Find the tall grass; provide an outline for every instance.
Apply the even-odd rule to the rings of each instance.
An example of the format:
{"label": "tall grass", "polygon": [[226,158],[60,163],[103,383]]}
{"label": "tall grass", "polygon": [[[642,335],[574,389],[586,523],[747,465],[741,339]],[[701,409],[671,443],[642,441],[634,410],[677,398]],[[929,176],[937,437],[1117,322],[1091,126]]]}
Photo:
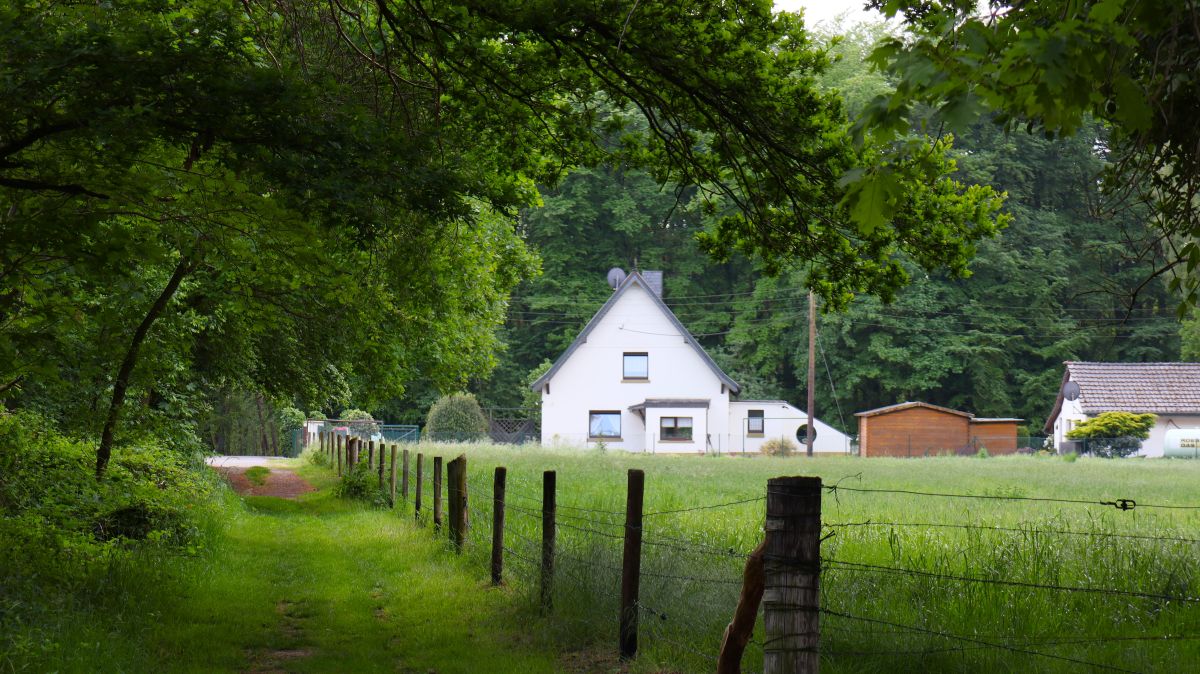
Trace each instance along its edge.
{"label": "tall grass", "polygon": [[[1082,661],[1137,671],[1157,671],[1200,660],[1200,603],[993,583],[997,581],[1200,598],[1196,542],[1058,533],[1062,531],[1200,539],[1200,511],[1139,508],[1124,513],[1109,506],[1000,500],[965,500],[895,494],[836,491],[824,497],[823,521],[831,526],[821,554],[827,559],[978,580],[955,580],[828,563],[822,575],[822,604],[827,610],[868,620],[826,615],[822,619],[823,666],[829,671],[1080,671]],[[1200,504],[1200,462],[1083,459],[1070,463],[1047,457],[890,459],[824,458],[690,458],[467,445],[473,542],[467,551],[482,574],[490,544],[492,468],[508,467],[507,558],[509,584],[547,642],[566,649],[615,649],[626,469],[639,467],[647,473],[641,592],[642,668],[671,667],[686,671],[708,671],[737,599],[744,556],[761,540],[764,508],[762,497],[769,477],[792,474],[820,475],[828,485],[1008,496],[1042,496],[1097,501],[1131,497],[1145,504]],[[558,471],[558,566],[553,609],[548,615],[539,609],[541,471]],[[465,449],[460,445],[426,445],[420,451],[452,457]],[[761,626],[745,662],[761,662]],[[720,508],[686,510],[694,506],[734,503]],[[957,635],[970,641],[948,639],[935,633]],[[949,523],[955,527],[906,526]]]}

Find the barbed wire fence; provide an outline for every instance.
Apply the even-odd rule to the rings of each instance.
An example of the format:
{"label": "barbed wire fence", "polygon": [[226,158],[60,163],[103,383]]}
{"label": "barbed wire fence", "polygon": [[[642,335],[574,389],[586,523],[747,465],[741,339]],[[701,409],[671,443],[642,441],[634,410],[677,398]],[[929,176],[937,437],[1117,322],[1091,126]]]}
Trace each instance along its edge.
{"label": "barbed wire fence", "polygon": [[[500,581],[513,597],[543,617],[536,629],[557,645],[586,654],[647,655],[680,671],[810,672],[822,666],[843,672],[923,668],[935,671],[1168,671],[1200,659],[1200,571],[1195,564],[1200,547],[1200,506],[1103,495],[1094,499],[1006,494],[974,494],[822,484],[817,478],[772,478],[763,493],[711,503],[643,512],[632,522],[627,510],[558,500],[553,477],[492,472],[474,467],[464,473],[464,521],[442,525],[463,532],[462,554],[485,565],[501,558]],[[755,531],[764,537],[762,607],[737,669],[719,669],[723,636],[738,604]],[[433,530],[435,484],[432,455],[404,448],[392,462],[393,507]],[[981,522],[979,510],[955,508],[967,521],[937,521],[932,517],[847,517],[843,514],[911,512],[926,515],[940,502],[976,502],[1027,514],[1021,521]],[[704,525],[717,515],[744,523],[736,545]],[[637,538],[634,595],[630,595],[630,538]]]}

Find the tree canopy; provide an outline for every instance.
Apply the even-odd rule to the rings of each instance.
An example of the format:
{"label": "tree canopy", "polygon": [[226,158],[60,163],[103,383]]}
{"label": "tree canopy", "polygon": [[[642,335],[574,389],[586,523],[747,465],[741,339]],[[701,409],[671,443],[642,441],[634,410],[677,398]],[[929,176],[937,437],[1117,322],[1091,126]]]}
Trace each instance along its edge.
{"label": "tree canopy", "polygon": [[80,433],[101,435],[97,473],[122,434],[192,420],[214,391],[243,388],[332,409],[353,389],[361,405],[391,397],[418,378],[444,389],[490,370],[509,290],[537,268],[512,217],[539,200],[535,182],[554,186],[568,168],[606,164],[640,169],[657,184],[679,185],[675,203],[706,220],[695,229],[709,252],[743,251],[772,271],[799,263],[806,283],[840,306],[861,291],[889,297],[910,277],[901,255],[922,268],[962,275],[978,241],[1004,225],[996,192],[955,181],[947,140],[855,146],[839,97],[816,83],[829,58],[793,14],[773,13],[769,2],[701,3],[485,2],[236,3],[229,0],[74,5],[37,1],[0,7],[0,276],[0,390],[11,405],[43,407]]}
{"label": "tree canopy", "polygon": [[882,135],[906,131],[923,104],[933,105],[939,114],[929,122],[936,127],[969,124],[986,110],[1006,129],[1036,129],[1051,138],[1085,132],[1092,119],[1102,121],[1107,131],[1099,150],[1108,158],[1101,197],[1094,208],[1112,213],[1148,205],[1142,212],[1157,225],[1158,234],[1147,247],[1163,261],[1151,271],[1151,278],[1164,275],[1182,298],[1181,311],[1196,305],[1200,288],[1200,251],[1195,240],[1200,233],[1200,133],[1194,116],[1200,99],[1200,24],[1195,3],[1175,0],[1043,0],[1036,2],[988,2],[984,12],[974,0],[873,0],[869,4],[891,17],[902,16],[909,34],[886,39],[875,49],[871,60],[896,78],[895,91],[874,101],[862,119],[863,128]]}

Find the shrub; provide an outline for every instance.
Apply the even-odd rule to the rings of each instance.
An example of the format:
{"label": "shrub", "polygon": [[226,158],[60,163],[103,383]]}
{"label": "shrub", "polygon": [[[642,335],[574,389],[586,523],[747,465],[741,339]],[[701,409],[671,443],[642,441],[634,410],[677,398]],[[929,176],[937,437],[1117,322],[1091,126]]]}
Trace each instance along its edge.
{"label": "shrub", "polygon": [[985,459],[990,457],[990,454],[985,446],[981,446],[976,454],[976,458],[981,458]]}
{"label": "shrub", "polygon": [[487,434],[489,423],[474,395],[467,393],[455,393],[441,398],[431,406],[427,419],[425,431],[428,438],[435,440],[470,441],[483,439]]}
{"label": "shrub", "polygon": [[318,410],[319,411],[312,411],[308,412],[308,419],[315,420],[323,420],[327,419],[324,413]]}
{"label": "shrub", "polygon": [[1104,458],[1124,457],[1135,453],[1140,449],[1141,441],[1147,438],[1156,421],[1155,414],[1138,414],[1126,412],[1105,412],[1081,423],[1066,434],[1066,438],[1084,441],[1085,452]]}
{"label": "shrub", "polygon": [[797,444],[788,438],[782,437],[780,438],[772,438],[764,442],[761,448],[761,453],[771,456],[787,457],[797,452],[798,448]]}
{"label": "shrub", "polygon": [[368,438],[374,435],[378,430],[379,425],[370,413],[359,409],[347,409],[342,411],[339,419],[346,421],[351,435]]}
{"label": "shrub", "polygon": [[322,451],[318,445],[310,445],[301,453],[301,458],[305,460],[312,465],[325,468],[331,467],[332,463],[330,456],[327,451]]}
{"label": "shrub", "polygon": [[388,495],[379,485],[378,475],[367,462],[364,457],[354,468],[346,473],[335,489],[335,493],[338,497],[359,500],[381,507],[388,505]]}

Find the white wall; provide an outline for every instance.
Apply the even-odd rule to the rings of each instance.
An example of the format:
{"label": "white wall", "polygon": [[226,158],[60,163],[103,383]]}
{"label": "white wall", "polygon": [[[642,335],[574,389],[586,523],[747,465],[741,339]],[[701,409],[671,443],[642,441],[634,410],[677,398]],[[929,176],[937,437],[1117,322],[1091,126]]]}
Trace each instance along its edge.
{"label": "white wall", "polygon": [[[542,444],[583,447],[595,445],[588,438],[588,416],[590,410],[619,410],[622,414],[622,441],[605,441],[609,447],[634,451],[654,450],[654,443],[648,442],[651,431],[657,437],[657,417],[649,424],[643,424],[641,417],[627,408],[650,398],[690,398],[711,400],[705,426],[707,433],[724,433],[728,422],[728,400],[722,393],[722,383],[658,307],[646,289],[633,282],[586,339],[548,382],[549,392],[542,391]],[[649,356],[649,381],[622,383],[623,352],[647,352]],[[693,436],[701,439],[699,431],[704,409],[688,408],[698,425]]]}
{"label": "white wall", "polygon": [[[730,401],[728,447],[722,451],[755,453],[759,452],[763,443],[772,438],[788,438],[803,448],[803,442],[796,437],[797,430],[807,423],[807,413],[789,404],[777,402]],[[817,436],[814,443],[814,453],[840,453],[845,454],[850,452],[850,437],[818,419],[814,419]],[[764,432],[762,437],[749,437],[746,432],[749,410],[764,410]]]}
{"label": "white wall", "polygon": [[[1139,456],[1154,457],[1163,457],[1165,434],[1167,430],[1175,428],[1200,428],[1200,415],[1181,415],[1159,414],[1147,440],[1143,441]],[[1056,447],[1061,448],[1063,442],[1067,441],[1065,434],[1072,428],[1071,421],[1078,423],[1095,416],[1084,414],[1080,408],[1079,401],[1070,401],[1064,400],[1062,411],[1054,425],[1054,441]]]}

